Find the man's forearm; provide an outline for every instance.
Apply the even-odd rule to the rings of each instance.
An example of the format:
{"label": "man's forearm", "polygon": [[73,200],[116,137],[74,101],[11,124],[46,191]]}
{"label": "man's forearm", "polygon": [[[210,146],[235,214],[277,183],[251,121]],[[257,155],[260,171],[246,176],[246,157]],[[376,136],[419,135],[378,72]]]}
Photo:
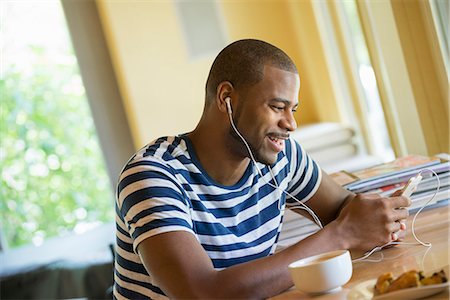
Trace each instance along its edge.
{"label": "man's forearm", "polygon": [[354,192],[349,192],[349,193],[342,203],[337,211],[334,219],[336,219],[339,215],[343,208],[355,198],[356,194],[352,193]]}
{"label": "man's forearm", "polygon": [[338,237],[337,227],[327,226],[324,229],[285,249],[271,256],[263,258],[250,262],[234,266],[217,272],[217,277],[214,279],[211,287],[215,297],[224,298],[266,298],[276,295],[289,288],[293,285],[288,269],[289,264],[299,259],[325,252],[340,249],[345,249],[345,246]]}

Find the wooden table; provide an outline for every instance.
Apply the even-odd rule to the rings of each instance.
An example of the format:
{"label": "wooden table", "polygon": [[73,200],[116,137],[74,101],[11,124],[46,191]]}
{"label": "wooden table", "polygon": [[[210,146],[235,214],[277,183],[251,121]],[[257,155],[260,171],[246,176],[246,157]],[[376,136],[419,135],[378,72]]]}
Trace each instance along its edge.
{"label": "wooden table", "polygon": [[[429,248],[419,245],[399,245],[389,249],[385,249],[381,252],[384,257],[382,261],[378,262],[374,262],[362,261],[353,263],[353,274],[351,279],[339,292],[312,297],[303,293],[293,288],[279,295],[272,298],[277,300],[288,299],[347,299],[347,295],[353,287],[367,280],[375,279],[381,274],[391,271],[396,276],[411,269],[424,270],[426,275],[428,270],[437,270],[449,264],[449,248],[450,206],[434,208],[421,212],[418,216],[415,223],[415,230],[417,237],[425,243],[431,242],[433,247]],[[415,242],[411,232],[411,225],[413,214],[408,219],[408,230],[405,242]],[[449,299],[449,291],[448,290],[426,299]],[[375,253],[369,259],[377,259],[381,257],[380,253]],[[356,258],[361,256],[361,254],[352,253],[352,257]]]}

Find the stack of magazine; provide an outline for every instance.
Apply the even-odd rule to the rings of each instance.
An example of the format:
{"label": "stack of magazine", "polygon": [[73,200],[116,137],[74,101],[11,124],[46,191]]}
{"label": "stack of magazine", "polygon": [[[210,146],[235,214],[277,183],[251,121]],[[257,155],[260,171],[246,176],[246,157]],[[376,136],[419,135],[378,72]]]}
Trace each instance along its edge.
{"label": "stack of magazine", "polygon": [[432,157],[416,155],[411,155],[399,158],[393,161],[358,171],[354,172],[340,171],[330,175],[334,180],[350,191],[357,193],[376,193],[385,196],[389,196],[395,191],[403,188],[410,178],[420,173],[423,178],[415,191],[411,196],[412,203],[409,210],[416,210],[425,205],[447,205],[450,198],[450,154],[440,154]]}

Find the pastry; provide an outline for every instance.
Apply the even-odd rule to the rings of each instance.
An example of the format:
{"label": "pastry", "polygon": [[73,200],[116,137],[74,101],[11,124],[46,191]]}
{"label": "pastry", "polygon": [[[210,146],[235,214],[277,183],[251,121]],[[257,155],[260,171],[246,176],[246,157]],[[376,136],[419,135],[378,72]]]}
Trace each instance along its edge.
{"label": "pastry", "polygon": [[391,282],[391,283],[387,289],[386,292],[392,292],[401,289],[416,287],[420,285],[420,278],[419,273],[415,270],[411,270],[400,275],[398,278]]}
{"label": "pastry", "polygon": [[386,293],[387,290],[391,283],[394,279],[392,271],[388,273],[386,273],[378,277],[375,287],[374,294],[377,295]]}
{"label": "pastry", "polygon": [[394,278],[391,272],[382,274],[378,278],[374,288],[374,296],[384,294],[402,289],[423,286],[427,285],[438,284],[447,282],[447,278],[444,270],[439,271],[434,273],[430,276],[426,277],[423,274],[423,272],[419,272],[415,270],[410,270],[402,274],[395,279]]}

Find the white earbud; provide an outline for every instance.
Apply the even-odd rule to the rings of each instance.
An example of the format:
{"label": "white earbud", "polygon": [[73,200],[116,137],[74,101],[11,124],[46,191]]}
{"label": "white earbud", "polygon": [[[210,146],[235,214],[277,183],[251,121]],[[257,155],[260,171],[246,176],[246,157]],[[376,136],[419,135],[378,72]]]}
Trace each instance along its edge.
{"label": "white earbud", "polygon": [[225,100],[227,107],[228,112],[231,116],[232,112],[230,100],[232,99],[230,97],[226,97]]}

